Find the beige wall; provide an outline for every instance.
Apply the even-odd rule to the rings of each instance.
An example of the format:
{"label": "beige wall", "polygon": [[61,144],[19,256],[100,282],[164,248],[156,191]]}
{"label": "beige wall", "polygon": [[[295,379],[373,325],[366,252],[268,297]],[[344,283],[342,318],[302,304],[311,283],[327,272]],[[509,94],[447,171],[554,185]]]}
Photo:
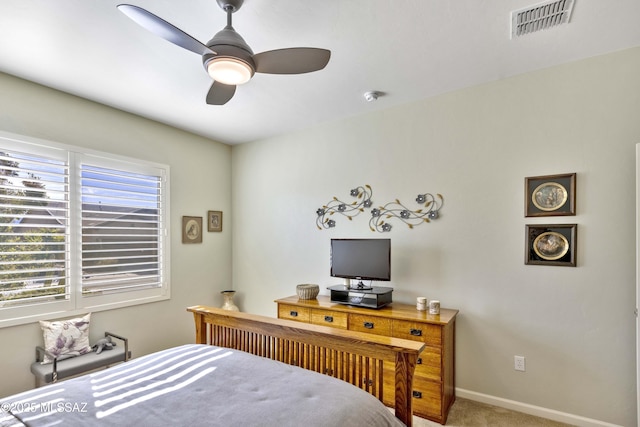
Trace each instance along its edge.
{"label": "beige wall", "polygon": [[[340,282],[329,277],[329,240],[333,237],[383,237],[368,230],[368,212],[350,221],[338,218],[336,229],[319,231],[315,225],[315,210],[334,196],[350,201],[349,190],[359,185],[371,184],[375,206],[398,198],[412,207],[416,194],[436,191],[446,197],[440,220],[410,230],[397,223],[388,237],[392,239],[392,283],[395,300],[413,303],[417,295],[441,300],[443,306],[460,309],[457,331],[456,384],[459,389],[625,426],[636,425],[635,336],[635,234],[634,230],[635,144],[640,142],[640,49],[633,49],[459,91],[417,103],[318,127],[312,130],[233,147],[233,286],[244,310],[275,316],[275,298],[294,294],[297,283],[318,283],[323,287]],[[523,265],[525,224],[578,223],[578,268]],[[575,217],[524,218],[523,206],[525,176],[577,172],[577,213]],[[527,372],[513,371],[514,355],[526,356]]]}
{"label": "beige wall", "polygon": [[[171,263],[170,268],[172,291],[171,300],[162,302],[97,313],[92,316],[91,335],[94,340],[106,330],[128,336],[135,357],[174,345],[193,342],[195,334],[192,315],[185,310],[188,306],[198,304],[222,304],[219,292],[231,286],[231,238],[230,227],[232,216],[225,214],[224,232],[220,233],[204,233],[202,244],[181,245],[181,215],[206,216],[207,210],[220,210],[230,214],[230,179],[231,151],[230,147],[150,121],[5,75],[0,73],[0,130],[152,161],[171,165],[171,207],[170,211]],[[2,373],[0,384],[0,397],[31,388],[34,382],[28,366],[34,357],[34,347],[42,342],[42,336],[38,323],[0,329],[0,366]]]}

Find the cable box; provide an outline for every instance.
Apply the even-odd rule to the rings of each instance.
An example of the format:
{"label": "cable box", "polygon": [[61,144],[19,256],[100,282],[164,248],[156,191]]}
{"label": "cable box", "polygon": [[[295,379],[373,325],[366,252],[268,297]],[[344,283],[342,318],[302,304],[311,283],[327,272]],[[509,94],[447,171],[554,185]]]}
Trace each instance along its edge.
{"label": "cable box", "polygon": [[357,288],[342,285],[328,286],[331,294],[331,302],[354,306],[377,309],[386,306],[392,302],[392,294],[393,288],[385,287]]}

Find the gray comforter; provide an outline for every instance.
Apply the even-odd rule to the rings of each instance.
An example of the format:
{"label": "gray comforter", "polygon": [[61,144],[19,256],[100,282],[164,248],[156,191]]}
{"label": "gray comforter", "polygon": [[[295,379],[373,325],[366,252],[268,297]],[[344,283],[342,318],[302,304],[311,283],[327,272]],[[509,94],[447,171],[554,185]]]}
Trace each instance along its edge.
{"label": "gray comforter", "polygon": [[194,344],[177,347],[135,359],[103,371],[0,399],[0,426],[126,426],[305,426],[398,426],[402,425],[381,402],[367,393],[343,381],[296,367],[258,357],[239,351],[211,346]]}

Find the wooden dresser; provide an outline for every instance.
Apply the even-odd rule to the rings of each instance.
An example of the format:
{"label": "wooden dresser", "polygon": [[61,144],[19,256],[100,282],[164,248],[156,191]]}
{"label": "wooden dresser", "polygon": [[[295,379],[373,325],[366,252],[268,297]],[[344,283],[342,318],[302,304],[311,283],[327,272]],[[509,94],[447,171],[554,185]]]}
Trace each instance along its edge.
{"label": "wooden dresser", "polygon": [[[449,410],[455,399],[454,352],[455,348],[455,321],[458,310],[441,309],[440,315],[431,315],[426,312],[416,310],[415,305],[395,303],[380,309],[363,308],[344,305],[331,302],[329,297],[322,295],[313,300],[300,300],[296,295],[276,300],[279,318],[363,332],[424,342],[426,346],[420,355],[413,382],[413,414],[445,425]],[[389,406],[393,406],[394,398],[394,386],[385,382],[384,393],[384,403]],[[385,370],[393,368],[385,365]]]}

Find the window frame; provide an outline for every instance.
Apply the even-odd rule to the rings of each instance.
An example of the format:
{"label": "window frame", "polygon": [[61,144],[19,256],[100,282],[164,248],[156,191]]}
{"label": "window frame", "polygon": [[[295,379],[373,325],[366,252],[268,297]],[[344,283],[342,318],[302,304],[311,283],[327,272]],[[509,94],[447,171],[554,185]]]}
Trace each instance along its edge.
{"label": "window frame", "polygon": [[[35,322],[42,319],[73,316],[88,312],[96,312],[161,301],[170,299],[170,188],[170,166],[163,164],[99,151],[0,131],[0,150],[15,151],[36,155],[49,156],[67,161],[69,170],[69,222],[67,233],[69,281],[70,291],[69,299],[3,307],[0,302],[0,328]],[[81,163],[162,177],[160,187],[162,201],[159,211],[161,220],[159,238],[161,287],[100,295],[82,296],[82,210]]]}

